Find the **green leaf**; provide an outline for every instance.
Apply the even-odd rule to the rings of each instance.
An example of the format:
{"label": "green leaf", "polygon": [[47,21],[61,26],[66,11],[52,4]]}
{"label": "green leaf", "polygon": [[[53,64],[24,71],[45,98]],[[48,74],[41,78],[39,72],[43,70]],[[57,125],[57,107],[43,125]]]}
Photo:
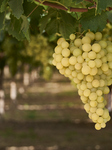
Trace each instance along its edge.
{"label": "green leaf", "polygon": [[104,10],[108,7],[112,7],[112,0],[97,0],[97,13],[100,14],[101,14],[102,10]]}
{"label": "green leaf", "polygon": [[59,10],[60,15],[61,19],[66,23],[69,22],[71,24],[75,25],[76,21],[76,19],[70,14],[72,13],[68,13],[62,10]]}
{"label": "green leaf", "polygon": [[112,24],[112,10],[107,12],[108,19]]}
{"label": "green leaf", "polygon": [[0,29],[1,31],[4,27],[4,22],[5,18],[4,20],[5,16],[5,13],[3,12],[4,13],[0,13]]}
{"label": "green leaf", "polygon": [[21,18],[19,19],[15,18],[12,14],[11,17],[11,21],[8,27],[8,31],[9,35],[11,35],[17,39],[18,41],[19,39],[19,41],[24,39],[24,35],[22,31],[21,32],[22,19]]}
{"label": "green leaf", "polygon": [[8,0],[0,0],[0,12],[2,12],[6,10]]}
{"label": "green leaf", "polygon": [[10,0],[8,3],[9,5],[12,10],[12,14],[18,19],[20,18],[23,13],[23,0],[16,0],[16,3],[15,0]]}
{"label": "green leaf", "polygon": [[74,1],[76,5],[82,2],[84,0],[72,0],[73,3]]}
{"label": "green leaf", "polygon": [[72,24],[68,23],[66,23],[62,21],[61,23],[60,21],[59,27],[59,31],[64,38],[67,39],[68,39],[70,34],[73,33],[74,33],[75,29],[75,28]]}
{"label": "green leaf", "polygon": [[22,15],[21,17],[23,22],[22,21],[21,30],[29,42],[30,39],[29,36],[29,22],[26,16]]}
{"label": "green leaf", "polygon": [[55,17],[57,13],[58,12],[54,9],[50,9],[47,15],[41,18],[40,23],[40,31],[42,34],[43,30],[45,30],[46,27],[48,22],[51,18],[52,17],[54,16]]}
{"label": "green leaf", "polygon": [[65,6],[70,6],[72,2],[72,0],[60,0],[60,4],[61,3]]}
{"label": "green leaf", "polygon": [[53,35],[57,33],[58,33],[58,28],[59,24],[58,20],[53,18],[47,25],[46,27],[46,31],[49,35]]}
{"label": "green leaf", "polygon": [[93,9],[89,10],[89,11],[82,14],[81,20],[82,28],[86,30],[89,29],[92,31],[96,31],[95,32],[98,30],[101,31],[105,28],[107,21],[107,15],[104,11],[101,15],[97,14],[99,15],[95,15],[95,9]]}
{"label": "green leaf", "polygon": [[59,34],[60,32],[62,36],[66,39],[68,39],[70,34],[74,32],[76,27],[76,19],[72,16],[70,16],[72,15],[64,11],[60,10],[59,13],[60,11],[60,18],[61,16],[60,20],[59,29]]}

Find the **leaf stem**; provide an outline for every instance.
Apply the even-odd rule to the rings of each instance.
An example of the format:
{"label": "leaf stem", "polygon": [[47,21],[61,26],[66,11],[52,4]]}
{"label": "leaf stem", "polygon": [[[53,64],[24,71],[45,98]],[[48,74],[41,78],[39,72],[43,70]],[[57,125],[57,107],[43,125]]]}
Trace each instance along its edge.
{"label": "leaf stem", "polygon": [[39,5],[37,5],[29,14],[27,17],[28,18],[36,9]]}

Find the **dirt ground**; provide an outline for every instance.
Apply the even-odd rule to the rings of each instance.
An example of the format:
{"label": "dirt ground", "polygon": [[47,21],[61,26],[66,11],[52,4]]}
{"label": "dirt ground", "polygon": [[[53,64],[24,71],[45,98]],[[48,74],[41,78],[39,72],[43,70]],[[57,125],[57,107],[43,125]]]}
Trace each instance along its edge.
{"label": "dirt ground", "polygon": [[[22,94],[18,93],[17,99],[15,102],[10,99],[9,94],[9,82],[7,79],[4,84],[6,96],[5,101],[5,114],[1,116],[0,121],[0,150],[112,150],[112,121],[108,121],[106,128],[99,131],[94,130],[94,124],[88,118],[87,114],[83,108],[83,104],[81,103],[80,98],[77,93],[75,86],[71,84],[69,80],[57,74],[56,73],[50,81],[45,81],[39,78],[29,86],[25,88],[25,92]],[[18,81],[18,90],[21,88],[22,84]]]}

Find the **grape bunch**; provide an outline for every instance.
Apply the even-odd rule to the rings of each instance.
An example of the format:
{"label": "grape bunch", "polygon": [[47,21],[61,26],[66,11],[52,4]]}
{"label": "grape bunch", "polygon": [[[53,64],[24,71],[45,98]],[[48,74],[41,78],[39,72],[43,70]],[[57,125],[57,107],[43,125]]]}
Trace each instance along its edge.
{"label": "grape bunch", "polygon": [[95,124],[95,130],[99,130],[106,127],[106,122],[110,120],[110,117],[108,109],[106,107],[107,102],[104,97],[104,95],[109,93],[110,91],[109,87],[112,83],[112,43],[111,41],[103,40],[102,34],[103,33],[99,32],[94,33],[90,31],[88,31],[82,38],[76,37],[76,35],[71,33],[70,38],[70,42],[67,41],[63,38],[59,38],[57,42],[57,46],[55,48],[53,56],[53,65],[58,69],[60,73],[67,77],[71,80],[73,80],[77,87],[79,96],[80,95],[81,100],[84,104],[84,108],[86,112],[87,112],[89,117]]}

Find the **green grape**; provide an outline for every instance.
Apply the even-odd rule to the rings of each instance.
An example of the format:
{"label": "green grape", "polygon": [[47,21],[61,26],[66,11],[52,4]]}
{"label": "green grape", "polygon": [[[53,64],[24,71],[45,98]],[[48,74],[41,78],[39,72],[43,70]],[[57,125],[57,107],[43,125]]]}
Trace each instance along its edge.
{"label": "green grape", "polygon": [[60,44],[66,40],[63,38],[59,38],[57,42],[57,45],[62,45]]}
{"label": "green grape", "polygon": [[70,50],[66,48],[65,47],[62,51],[63,58],[64,57],[69,57],[70,55]]}
{"label": "green grape", "polygon": [[74,40],[76,38],[75,34],[70,34],[70,40]]}
{"label": "green grape", "polygon": [[77,58],[75,56],[71,56],[69,59],[70,66],[71,65],[75,65],[77,62]]}
{"label": "green grape", "polygon": [[87,43],[84,43],[82,46],[82,50],[86,52],[89,52],[90,51],[92,47],[91,48],[91,44]]}
{"label": "green grape", "polygon": [[88,58],[93,59],[97,58],[96,57],[96,53],[94,51],[90,51],[88,54]]}
{"label": "green grape", "polygon": [[98,41],[102,39],[102,33],[98,32],[96,32],[95,35],[95,40],[97,40]]}
{"label": "green grape", "polygon": [[61,62],[64,67],[68,67],[69,65],[69,58],[62,58],[62,61]]}
{"label": "green grape", "polygon": [[84,94],[85,97],[89,97],[90,93],[90,90],[89,89],[85,89],[83,94]]}
{"label": "green grape", "polygon": [[100,116],[102,116],[104,112],[102,108],[99,108],[96,110],[96,114]]}
{"label": "green grape", "polygon": [[86,36],[82,38],[82,44],[89,43],[90,44],[91,43],[91,39],[87,36]]}
{"label": "green grape", "polygon": [[82,67],[82,72],[84,75],[88,75],[90,72],[91,71],[89,66],[86,65]]}
{"label": "green grape", "polygon": [[107,42],[102,40],[100,41],[99,42],[99,43],[101,47],[102,49],[103,47],[103,49],[107,47]]}
{"label": "green grape", "polygon": [[96,63],[94,62],[96,61],[91,60],[88,62],[88,66],[91,68],[94,68],[96,66],[97,67]]}
{"label": "green grape", "polygon": [[78,48],[73,51],[73,55],[76,56],[76,57],[81,55],[82,54],[82,50]]}
{"label": "green grape", "polygon": [[61,62],[62,58],[63,58],[61,54],[59,54],[55,56],[55,61],[57,62]]}
{"label": "green grape", "polygon": [[92,45],[92,50],[97,53],[100,52],[101,48],[100,44],[96,43]]}
{"label": "green grape", "polygon": [[58,62],[56,65],[57,70],[58,69],[62,69],[63,67],[64,66],[60,63],[62,62]]}
{"label": "green grape", "polygon": [[82,40],[79,38],[75,40],[74,43],[75,46],[78,47],[82,45]]}
{"label": "green grape", "polygon": [[96,87],[94,88],[99,87],[100,83],[98,79],[97,81],[96,79],[92,81],[93,88],[94,87]]}
{"label": "green grape", "polygon": [[101,124],[100,123],[96,123],[95,125],[95,129],[98,130],[102,129],[101,128]]}
{"label": "green grape", "polygon": [[89,32],[86,33],[86,37],[87,36],[92,40],[96,39],[95,38],[95,34],[94,33],[89,31]]}
{"label": "green grape", "polygon": [[92,107],[96,107],[97,105],[97,101],[90,101],[90,106]]}
{"label": "green grape", "polygon": [[56,46],[55,49],[55,53],[57,54],[61,54],[62,51],[62,47],[60,46]]}
{"label": "green grape", "polygon": [[89,98],[91,101],[95,101],[97,98],[97,94],[95,92],[91,92],[89,96]]}
{"label": "green grape", "polygon": [[69,47],[69,43],[65,41],[64,40],[61,44],[61,47],[64,48],[68,48]]}

